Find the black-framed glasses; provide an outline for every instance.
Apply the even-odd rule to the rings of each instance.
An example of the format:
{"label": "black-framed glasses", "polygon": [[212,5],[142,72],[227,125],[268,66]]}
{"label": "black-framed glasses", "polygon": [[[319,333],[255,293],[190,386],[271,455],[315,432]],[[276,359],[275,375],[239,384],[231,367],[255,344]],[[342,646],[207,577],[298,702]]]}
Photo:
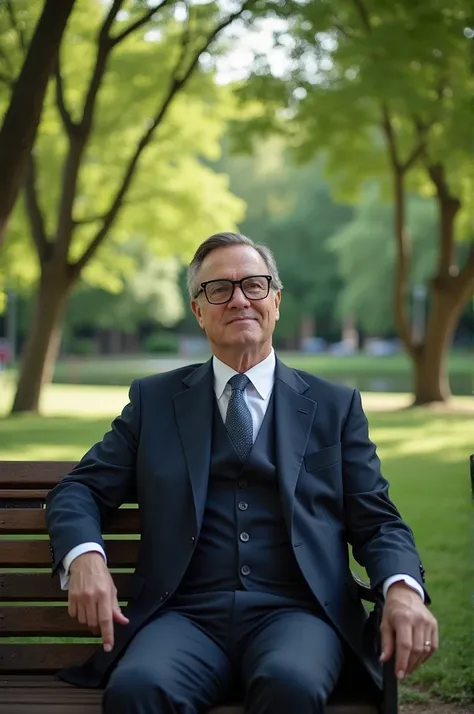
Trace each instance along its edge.
{"label": "black-framed glasses", "polygon": [[198,297],[203,291],[209,304],[223,304],[231,301],[236,286],[238,285],[247,299],[255,301],[264,299],[268,296],[272,279],[271,275],[255,275],[253,276],[248,276],[239,280],[223,279],[217,279],[208,281],[201,283],[201,288],[195,297]]}

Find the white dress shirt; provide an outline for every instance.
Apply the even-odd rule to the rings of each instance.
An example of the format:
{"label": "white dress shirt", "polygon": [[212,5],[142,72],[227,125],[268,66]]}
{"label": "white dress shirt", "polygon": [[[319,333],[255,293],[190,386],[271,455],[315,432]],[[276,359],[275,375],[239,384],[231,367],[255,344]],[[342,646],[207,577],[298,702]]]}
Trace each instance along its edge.
{"label": "white dress shirt", "polygon": [[[268,357],[250,369],[245,373],[250,382],[244,392],[244,398],[252,416],[253,430],[253,441],[255,442],[269,403],[275,380],[275,370],[276,360],[273,348]],[[214,356],[213,358],[214,390],[218,405],[223,421],[225,421],[228,405],[232,390],[227,381],[238,372]],[[106,555],[102,547],[97,543],[87,542],[77,546],[68,553],[63,560],[63,567],[59,569],[61,586],[64,591],[68,588],[69,574],[69,569],[73,560],[86,552],[98,551],[106,561]],[[414,578],[406,574],[395,574],[383,582],[383,594],[385,598],[389,587],[396,582],[403,581],[418,593],[424,601],[424,593],[422,588]]]}

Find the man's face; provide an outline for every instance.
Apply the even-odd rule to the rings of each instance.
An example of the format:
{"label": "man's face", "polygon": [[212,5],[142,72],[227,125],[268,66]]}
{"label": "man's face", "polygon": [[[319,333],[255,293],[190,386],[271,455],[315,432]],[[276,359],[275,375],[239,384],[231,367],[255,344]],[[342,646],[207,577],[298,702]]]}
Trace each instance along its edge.
{"label": "man's face", "polygon": [[[268,296],[260,300],[250,300],[243,293],[239,286],[235,286],[233,297],[227,304],[210,304],[203,292],[190,304],[201,327],[205,332],[211,344],[217,349],[243,351],[270,347],[276,320],[278,319],[281,294],[270,289]],[[236,280],[255,275],[268,275],[269,271],[264,260],[253,247],[245,245],[235,245],[215,249],[204,259],[199,276],[199,283],[219,279],[227,279]]]}

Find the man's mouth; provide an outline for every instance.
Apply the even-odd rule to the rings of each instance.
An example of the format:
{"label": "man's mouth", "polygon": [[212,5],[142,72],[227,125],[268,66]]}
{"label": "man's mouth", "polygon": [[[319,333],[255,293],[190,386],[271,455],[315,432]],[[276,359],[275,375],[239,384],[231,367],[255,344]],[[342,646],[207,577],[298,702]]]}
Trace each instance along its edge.
{"label": "man's mouth", "polygon": [[255,318],[247,316],[248,317],[237,317],[233,319],[228,323],[231,324],[235,322],[252,321],[256,320],[255,319]]}

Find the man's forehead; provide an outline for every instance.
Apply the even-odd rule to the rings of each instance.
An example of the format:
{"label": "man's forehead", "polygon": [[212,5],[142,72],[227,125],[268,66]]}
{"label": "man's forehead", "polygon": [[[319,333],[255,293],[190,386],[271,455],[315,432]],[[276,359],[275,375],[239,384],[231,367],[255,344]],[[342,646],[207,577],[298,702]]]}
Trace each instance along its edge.
{"label": "man's forehead", "polygon": [[266,268],[265,263],[257,251],[250,246],[231,246],[223,249],[220,248],[213,251],[205,258],[201,267],[201,274],[220,273],[215,277],[235,277],[238,273],[240,278],[257,272],[266,272]]}

